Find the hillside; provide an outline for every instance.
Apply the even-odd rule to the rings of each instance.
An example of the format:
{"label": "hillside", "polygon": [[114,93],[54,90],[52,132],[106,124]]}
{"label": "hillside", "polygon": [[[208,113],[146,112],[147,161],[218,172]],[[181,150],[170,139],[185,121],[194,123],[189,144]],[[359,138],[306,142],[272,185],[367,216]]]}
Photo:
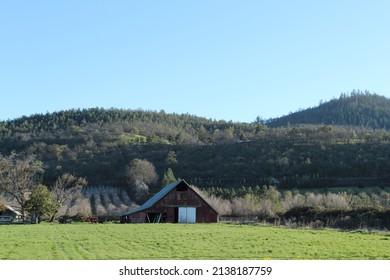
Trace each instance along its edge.
{"label": "hillside", "polygon": [[261,125],[246,124],[212,120],[186,114],[167,114],[162,111],[158,112],[137,110],[127,110],[94,108],[90,109],[61,111],[49,114],[26,116],[10,121],[0,122],[0,153],[6,155],[13,151],[26,154],[34,154],[46,164],[45,180],[50,183],[60,174],[64,172],[71,172],[81,176],[86,176],[90,183],[96,185],[105,184],[126,185],[126,179],[123,174],[126,166],[133,158],[146,158],[155,164],[160,174],[166,169],[165,158],[168,152],[178,146],[186,147],[239,142],[254,138],[256,131],[262,129]]}
{"label": "hillside", "polygon": [[[89,137],[93,134],[100,134],[103,138],[109,134],[122,136],[118,139],[107,139],[110,140],[117,140],[126,143],[132,142],[137,143],[163,143],[167,144],[190,143],[205,140],[210,135],[198,135],[199,132],[204,133],[203,129],[209,132],[216,129],[223,130],[230,127],[232,124],[222,121],[216,121],[186,114],[167,114],[163,111],[158,112],[150,111],[93,108],[91,109],[82,109],[63,111],[53,113],[39,114],[27,117],[25,116],[9,121],[0,122],[0,135],[1,139],[17,139],[25,141],[31,139],[75,139]],[[243,129],[249,125],[243,124],[233,124]]]}
{"label": "hillside", "polygon": [[[160,180],[169,167],[173,170],[175,175],[201,187],[217,186],[238,188],[242,186],[252,186],[268,184],[275,184],[282,188],[324,188],[338,186],[390,186],[390,178],[387,174],[390,169],[390,131],[385,129],[371,129],[376,126],[385,127],[390,119],[386,117],[389,102],[386,98],[375,95],[353,93],[349,96],[343,96],[314,108],[292,114],[288,117],[270,120],[265,124],[260,120],[250,123],[237,123],[212,120],[186,114],[182,115],[138,110],[95,109],[72,110],[20,118],[0,123],[0,153],[6,155],[13,151],[22,154],[35,154],[44,164],[45,171],[44,184],[52,184],[57,177],[66,172],[87,178],[90,186],[104,185],[122,187],[127,187],[126,168],[133,159],[146,159],[154,165]],[[284,121],[298,125],[282,126]],[[305,120],[312,120],[313,124],[304,124]]]}
{"label": "hillside", "polygon": [[367,92],[354,91],[349,95],[343,94],[337,99],[333,99],[328,102],[323,103],[316,107],[300,111],[278,118],[268,120],[267,125],[271,127],[278,127],[290,125],[307,124],[345,125],[350,126],[361,126],[376,129],[390,129],[390,100],[388,98]]}

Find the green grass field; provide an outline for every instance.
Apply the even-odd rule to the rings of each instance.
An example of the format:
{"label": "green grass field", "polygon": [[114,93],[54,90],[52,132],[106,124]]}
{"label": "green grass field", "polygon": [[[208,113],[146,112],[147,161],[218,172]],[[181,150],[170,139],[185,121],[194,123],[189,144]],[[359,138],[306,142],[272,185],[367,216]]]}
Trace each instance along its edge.
{"label": "green grass field", "polygon": [[178,259],[189,260],[194,259],[209,260],[268,259],[276,260],[295,259],[390,259],[390,233],[382,232],[369,233],[365,231],[343,232],[328,229],[324,230],[294,229],[248,225],[214,224],[197,224],[193,225],[179,224],[93,224],[81,223],[80,224],[0,225],[0,259],[7,260],[82,260],[87,259],[96,260],[143,259]]}

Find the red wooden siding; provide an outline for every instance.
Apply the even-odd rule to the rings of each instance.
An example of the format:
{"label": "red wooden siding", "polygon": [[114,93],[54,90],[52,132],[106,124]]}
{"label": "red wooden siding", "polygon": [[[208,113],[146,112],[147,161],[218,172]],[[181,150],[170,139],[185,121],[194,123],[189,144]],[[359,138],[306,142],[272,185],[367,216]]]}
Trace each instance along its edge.
{"label": "red wooden siding", "polygon": [[192,189],[188,186],[186,182],[184,180],[168,193],[149,208],[135,213],[130,214],[125,217],[126,222],[153,222],[148,220],[147,214],[151,215],[156,214],[163,213],[163,222],[174,223],[178,222],[178,207],[196,207],[196,223],[213,223],[218,222],[218,213],[206,202]]}

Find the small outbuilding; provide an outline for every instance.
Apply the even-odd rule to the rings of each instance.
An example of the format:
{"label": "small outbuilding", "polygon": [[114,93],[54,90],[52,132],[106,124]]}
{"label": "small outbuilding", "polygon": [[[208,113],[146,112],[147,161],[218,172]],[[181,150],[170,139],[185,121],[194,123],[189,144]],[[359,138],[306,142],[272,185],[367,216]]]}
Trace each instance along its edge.
{"label": "small outbuilding", "polygon": [[217,211],[211,206],[184,180],[179,180],[166,186],[157,193],[151,198],[138,208],[121,214],[121,223],[216,223],[219,219]]}
{"label": "small outbuilding", "polygon": [[0,224],[4,224],[15,223],[23,222],[22,215],[19,211],[16,210],[12,207],[8,205],[1,206],[0,204]]}

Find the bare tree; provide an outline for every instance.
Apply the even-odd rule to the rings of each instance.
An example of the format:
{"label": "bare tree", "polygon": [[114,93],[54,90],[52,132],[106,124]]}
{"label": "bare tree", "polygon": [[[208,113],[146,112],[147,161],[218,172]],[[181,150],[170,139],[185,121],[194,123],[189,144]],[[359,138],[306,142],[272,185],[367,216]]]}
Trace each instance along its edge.
{"label": "bare tree", "polygon": [[53,212],[51,214],[50,221],[53,221],[56,215],[61,208],[65,203],[69,202],[73,199],[81,197],[81,189],[88,184],[86,178],[77,177],[69,173],[65,173],[57,179],[54,185],[51,189],[54,199],[59,203],[60,207],[57,209],[53,209]]}
{"label": "bare tree", "polygon": [[19,205],[20,210],[23,216],[25,215],[25,205],[32,190],[33,186],[37,185],[41,180],[43,172],[42,166],[42,162],[38,160],[33,156],[31,155],[25,158],[21,158],[15,153],[13,153],[7,157],[0,155],[0,192],[1,192],[15,200]]}

